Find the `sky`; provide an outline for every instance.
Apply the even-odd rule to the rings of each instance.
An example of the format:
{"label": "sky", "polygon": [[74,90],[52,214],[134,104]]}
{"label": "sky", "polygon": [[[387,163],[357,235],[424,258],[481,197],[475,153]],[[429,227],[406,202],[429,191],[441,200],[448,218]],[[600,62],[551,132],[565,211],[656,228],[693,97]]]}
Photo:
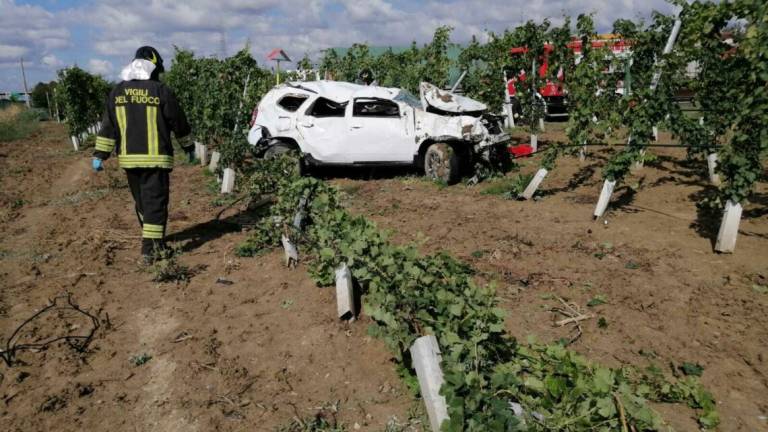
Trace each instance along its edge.
{"label": "sky", "polygon": [[197,55],[212,56],[231,55],[250,42],[252,55],[262,66],[271,66],[264,57],[274,48],[282,48],[296,61],[307,52],[313,58],[319,57],[320,50],[331,47],[346,47],[357,41],[379,46],[395,46],[429,42],[436,27],[447,24],[454,27],[452,42],[465,43],[474,35],[483,40],[489,31],[499,32],[530,19],[538,21],[548,17],[556,24],[566,15],[574,17],[581,13],[593,13],[599,31],[609,31],[615,18],[648,18],[653,10],[669,13],[673,8],[664,0],[300,0],[146,0],[139,2],[120,0],[0,0],[0,91],[21,91],[23,86],[19,62],[23,56],[30,89],[37,82],[55,80],[57,70],[74,64],[115,81],[120,70],[129,63],[138,47],[148,44],[156,47],[164,58],[166,66],[170,66],[174,46],[193,50]]}

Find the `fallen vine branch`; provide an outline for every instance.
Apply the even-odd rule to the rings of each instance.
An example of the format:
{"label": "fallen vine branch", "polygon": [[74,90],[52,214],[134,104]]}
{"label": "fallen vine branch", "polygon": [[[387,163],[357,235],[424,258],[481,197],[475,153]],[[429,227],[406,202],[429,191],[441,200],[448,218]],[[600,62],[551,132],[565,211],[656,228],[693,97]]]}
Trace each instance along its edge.
{"label": "fallen vine branch", "polygon": [[[48,305],[27,319],[18,326],[7,340],[5,344],[5,349],[0,351],[0,356],[10,368],[13,366],[15,356],[17,352],[24,350],[43,349],[52,344],[59,341],[65,341],[74,349],[79,352],[84,352],[92,340],[96,332],[100,328],[99,313],[93,315],[81,308],[73,302],[71,294],[67,293],[53,298]],[[55,337],[51,339],[41,342],[22,344],[17,343],[21,330],[29,324],[49,312],[54,311],[64,311],[67,310],[73,310],[87,317],[92,322],[92,327],[87,335],[71,335]],[[66,299],[66,304],[62,306],[57,302]]]}

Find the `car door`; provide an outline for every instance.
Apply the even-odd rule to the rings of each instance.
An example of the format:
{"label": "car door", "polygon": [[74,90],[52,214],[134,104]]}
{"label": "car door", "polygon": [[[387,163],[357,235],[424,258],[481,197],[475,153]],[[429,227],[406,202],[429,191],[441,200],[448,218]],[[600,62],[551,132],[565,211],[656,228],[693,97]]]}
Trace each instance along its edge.
{"label": "car door", "polygon": [[354,155],[354,161],[361,163],[385,163],[392,162],[397,163],[412,162],[416,148],[413,130],[413,110],[407,106],[403,106],[391,100],[365,97],[359,97],[352,100],[352,106],[347,108],[348,131],[344,138],[345,145],[350,153]]}
{"label": "car door", "polygon": [[347,125],[345,119],[345,114],[347,103],[339,103],[323,97],[317,97],[302,114],[298,117],[297,128],[304,142],[303,151],[310,154],[316,160],[325,163],[351,163],[354,159],[344,146],[343,136],[347,133]]}

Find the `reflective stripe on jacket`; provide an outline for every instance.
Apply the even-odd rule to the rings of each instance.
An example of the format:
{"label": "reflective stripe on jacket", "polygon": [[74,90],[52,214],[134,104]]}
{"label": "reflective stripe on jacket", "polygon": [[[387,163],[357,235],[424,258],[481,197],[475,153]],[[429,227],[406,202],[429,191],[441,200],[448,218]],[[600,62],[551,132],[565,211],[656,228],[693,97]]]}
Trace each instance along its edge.
{"label": "reflective stripe on jacket", "polygon": [[185,149],[192,145],[186,138],[191,131],[185,115],[172,91],[162,83],[154,80],[133,80],[120,82],[109,94],[101,128],[96,139],[94,156],[107,160],[113,151],[118,155],[119,165],[123,169],[140,168],[156,168],[173,169],[173,149],[171,141],[171,132],[175,135]]}

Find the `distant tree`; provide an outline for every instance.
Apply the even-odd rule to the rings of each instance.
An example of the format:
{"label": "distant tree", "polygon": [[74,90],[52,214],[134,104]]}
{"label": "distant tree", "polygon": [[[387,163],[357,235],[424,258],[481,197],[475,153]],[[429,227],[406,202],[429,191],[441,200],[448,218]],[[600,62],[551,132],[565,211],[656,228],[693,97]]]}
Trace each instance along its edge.
{"label": "distant tree", "polygon": [[[55,88],[56,82],[52,81],[48,83],[42,82],[37,83],[34,87],[31,92],[31,101],[33,106],[39,108],[43,108],[47,109],[49,106],[49,99],[53,98],[53,89]],[[45,95],[48,94],[48,97]]]}
{"label": "distant tree", "polygon": [[305,53],[304,57],[298,62],[297,67],[300,70],[309,70],[313,69],[312,63],[307,53]]}

